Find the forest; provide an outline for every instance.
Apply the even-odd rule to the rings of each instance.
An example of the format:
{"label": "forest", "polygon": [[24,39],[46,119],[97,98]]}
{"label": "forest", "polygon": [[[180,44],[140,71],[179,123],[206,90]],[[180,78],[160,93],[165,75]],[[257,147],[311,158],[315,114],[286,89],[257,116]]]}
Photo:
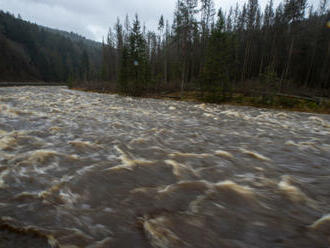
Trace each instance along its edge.
{"label": "forest", "polygon": [[97,77],[101,63],[102,44],[88,40],[76,34],[48,28],[22,20],[20,16],[16,17],[14,15],[0,11],[0,81],[18,82],[25,81],[63,82],[76,81],[85,81],[93,79]]}
{"label": "forest", "polygon": [[330,14],[327,0],[321,0],[318,6],[313,6],[306,0],[285,0],[277,6],[270,0],[263,10],[257,0],[250,0],[241,6],[237,4],[225,13],[222,9],[216,10],[212,0],[178,0],[174,14],[174,19],[172,23],[160,16],[158,31],[148,31],[137,15],[131,20],[127,15],[123,22],[119,18],[116,24],[110,28],[106,40],[103,44],[102,73],[102,86],[131,95],[141,95],[151,92],[157,93],[176,91],[182,93],[186,91],[198,91],[207,101],[216,102],[228,99],[236,92],[254,91],[272,94],[277,93],[283,93],[301,95],[308,95],[329,96],[330,82]]}
{"label": "forest", "polygon": [[330,14],[328,0],[321,0],[316,7],[306,0],[284,0],[277,6],[270,0],[263,9],[257,0],[249,0],[243,4],[236,4],[227,11],[216,9],[213,0],[177,0],[173,21],[167,20],[160,16],[157,30],[148,30],[137,14],[133,17],[126,16],[122,21],[119,17],[116,23],[111,27],[102,44],[88,40],[74,34],[50,29],[21,20],[8,13],[0,12],[0,80],[33,80],[70,82],[70,86],[91,90],[115,92],[134,96],[161,95],[175,91],[180,98],[189,91],[199,98],[209,102],[223,102],[238,94],[262,96],[262,101],[267,102],[272,101],[274,96],[283,95],[307,97],[330,97]]}

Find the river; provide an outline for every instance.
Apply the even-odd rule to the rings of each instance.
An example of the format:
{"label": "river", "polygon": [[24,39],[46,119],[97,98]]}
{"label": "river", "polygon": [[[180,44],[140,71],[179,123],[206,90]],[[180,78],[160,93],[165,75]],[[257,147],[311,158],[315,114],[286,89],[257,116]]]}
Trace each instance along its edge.
{"label": "river", "polygon": [[64,87],[10,87],[0,89],[0,247],[55,247],[72,248],[76,247],[155,248],[273,248],[292,247],[325,248],[330,246],[330,116],[224,105],[217,105],[125,97],[103,94],[72,91]]}

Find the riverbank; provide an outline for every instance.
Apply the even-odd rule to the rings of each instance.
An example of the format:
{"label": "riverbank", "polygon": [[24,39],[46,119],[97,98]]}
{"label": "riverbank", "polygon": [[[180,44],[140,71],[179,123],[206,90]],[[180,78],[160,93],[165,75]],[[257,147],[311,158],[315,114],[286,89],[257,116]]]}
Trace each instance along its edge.
{"label": "riverbank", "polygon": [[[232,95],[231,97],[223,101],[211,101],[206,97],[201,95],[201,93],[196,91],[186,91],[181,96],[181,92],[176,92],[160,94],[154,94],[150,93],[142,96],[144,98],[164,99],[168,100],[183,101],[195,102],[202,103],[206,103],[223,104],[239,106],[249,106],[254,107],[288,111],[303,112],[323,114],[330,114],[330,99],[324,99],[319,102],[303,99],[295,98],[287,96],[246,96],[246,95],[237,93]],[[82,88],[74,87],[70,89],[82,91],[109,94],[113,94],[126,95],[119,92],[109,90],[105,90]]]}

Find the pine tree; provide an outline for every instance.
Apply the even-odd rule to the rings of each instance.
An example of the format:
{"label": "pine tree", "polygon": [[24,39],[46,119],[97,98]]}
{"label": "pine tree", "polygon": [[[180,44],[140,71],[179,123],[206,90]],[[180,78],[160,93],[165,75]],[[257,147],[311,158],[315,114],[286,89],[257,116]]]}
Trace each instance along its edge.
{"label": "pine tree", "polygon": [[86,50],[84,50],[81,57],[81,77],[84,81],[88,81],[89,79],[90,66],[89,57]]}
{"label": "pine tree", "polygon": [[129,61],[128,50],[126,46],[127,45],[124,45],[121,52],[120,67],[118,84],[117,85],[117,89],[122,92],[127,93],[129,92],[128,83],[129,78],[128,75],[128,67]]}
{"label": "pine tree", "polygon": [[136,15],[134,20],[132,26],[131,30],[128,36],[128,43],[124,47],[122,54],[122,59],[120,73],[120,88],[130,94],[135,95],[141,95],[145,89],[146,91],[150,83],[150,68],[148,58],[147,46],[146,41],[141,31],[141,25],[137,15]]}
{"label": "pine tree", "polygon": [[272,26],[274,22],[273,18],[274,18],[273,4],[273,0],[269,0],[269,2],[267,4],[265,8],[264,15],[263,24],[265,28],[268,28]]}
{"label": "pine tree", "polygon": [[285,0],[284,11],[285,17],[287,22],[289,23],[301,20],[304,18],[306,8],[307,0]]}
{"label": "pine tree", "polygon": [[230,34],[225,31],[225,18],[220,8],[218,15],[218,19],[214,28],[212,31],[208,44],[206,62],[203,71],[201,79],[203,82],[203,90],[207,92],[207,100],[212,101],[216,101],[225,100],[227,94],[230,90],[230,85],[229,83],[232,77],[233,64],[233,60],[232,56],[233,52],[232,38]]}
{"label": "pine tree", "polygon": [[185,83],[189,77],[188,75],[188,66],[190,62],[191,55],[192,49],[191,50],[192,43],[193,33],[197,24],[195,16],[198,12],[197,8],[198,4],[197,5],[197,0],[177,0],[177,8],[175,12],[174,28],[175,36],[178,46],[178,51],[180,55],[182,67],[181,68],[181,97],[184,90]]}

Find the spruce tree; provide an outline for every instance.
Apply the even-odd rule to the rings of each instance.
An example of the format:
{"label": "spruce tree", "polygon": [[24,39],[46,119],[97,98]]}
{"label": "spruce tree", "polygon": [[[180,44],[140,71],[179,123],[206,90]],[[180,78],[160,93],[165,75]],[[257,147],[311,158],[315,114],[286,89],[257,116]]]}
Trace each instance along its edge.
{"label": "spruce tree", "polygon": [[230,33],[225,32],[225,18],[221,10],[219,10],[218,15],[218,19],[209,39],[207,50],[207,55],[205,65],[202,74],[201,81],[202,79],[203,90],[207,92],[207,100],[214,102],[225,100],[228,92],[230,92],[230,81],[233,67],[232,48],[233,48],[232,39]]}
{"label": "spruce tree", "polygon": [[122,59],[120,73],[120,88],[124,90],[127,93],[134,95],[140,95],[146,90],[147,90],[150,83],[150,68],[148,58],[147,46],[146,41],[141,31],[141,25],[137,14],[133,22],[131,30],[128,36],[128,43],[124,46],[122,54]]}

